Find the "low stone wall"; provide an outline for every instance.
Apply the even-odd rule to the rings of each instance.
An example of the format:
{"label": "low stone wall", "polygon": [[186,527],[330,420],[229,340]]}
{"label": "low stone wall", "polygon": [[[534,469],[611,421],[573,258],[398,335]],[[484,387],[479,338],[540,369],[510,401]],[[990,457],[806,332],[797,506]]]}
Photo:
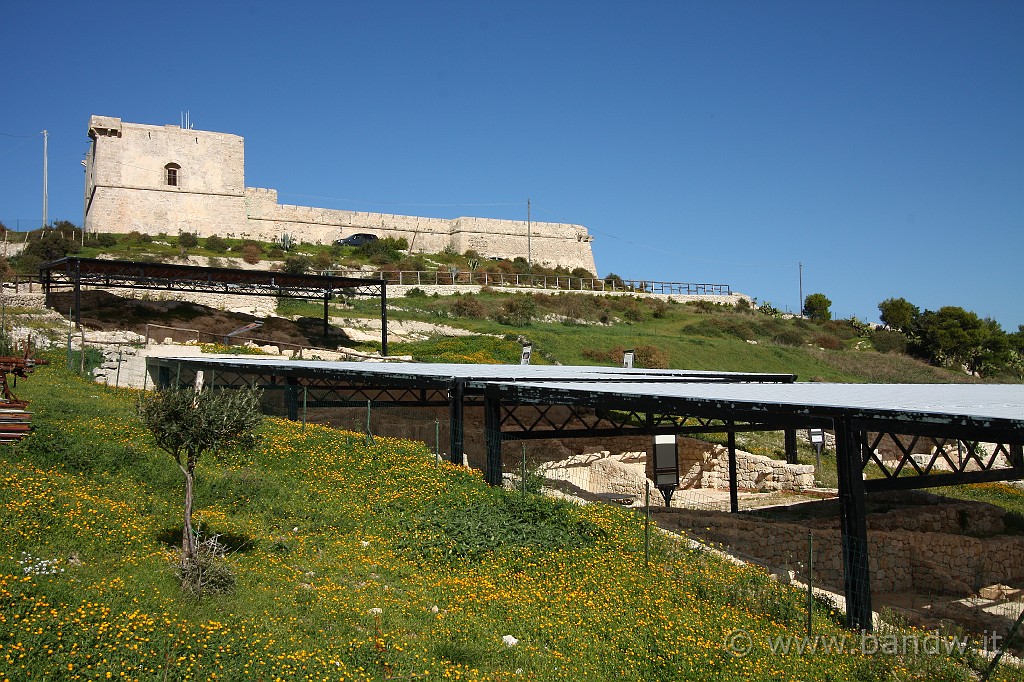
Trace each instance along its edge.
{"label": "low stone wall", "polygon": [[[1009,583],[1024,579],[1024,537],[1002,535],[980,538],[946,532],[929,532],[914,526],[914,518],[925,528],[946,523],[950,513],[943,505],[930,510],[904,510],[903,528],[886,527],[886,522],[898,518],[898,514],[868,515],[868,548],[872,590],[884,592],[910,591],[968,596],[983,586],[998,583]],[[730,552],[773,569],[791,570],[805,577],[809,535],[814,539],[813,580],[841,591],[844,582],[840,532],[837,527],[815,527],[740,514],[660,508],[655,515],[662,527],[672,530],[683,530],[703,541],[726,546]],[[975,509],[973,505],[955,503],[948,506],[954,516],[960,516],[966,506],[967,518],[991,519],[991,513],[982,505]],[[979,525],[995,527],[991,522],[981,521]],[[837,526],[837,518],[828,525]]]}
{"label": "low stone wall", "polygon": [[[739,488],[768,491],[781,490],[803,490],[814,487],[814,467],[810,465],[792,465],[769,457],[737,451],[737,484]],[[682,437],[677,440],[681,489],[706,488],[729,488],[728,448],[695,439]]]}

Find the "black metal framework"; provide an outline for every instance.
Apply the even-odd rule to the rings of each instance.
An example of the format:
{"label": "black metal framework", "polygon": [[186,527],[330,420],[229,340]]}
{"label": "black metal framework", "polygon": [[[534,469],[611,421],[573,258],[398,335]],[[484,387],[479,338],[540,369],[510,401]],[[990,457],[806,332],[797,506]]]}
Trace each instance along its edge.
{"label": "black metal framework", "polygon": [[47,297],[57,287],[73,288],[76,326],[81,324],[81,286],[117,288],[204,292],[226,295],[269,296],[323,301],[324,336],[328,332],[328,308],[330,300],[336,296],[355,297],[360,296],[381,298],[382,355],[387,356],[387,306],[386,281],[382,280],[224,268],[203,267],[168,264],[66,257],[40,266],[39,273]]}
{"label": "black metal framework", "polygon": [[[693,388],[669,393],[637,386],[637,382],[652,383],[650,375],[615,376],[581,375],[567,388],[564,376],[524,380],[510,367],[507,376],[474,376],[470,368],[457,375],[421,373],[398,366],[392,371],[360,368],[358,363],[295,363],[277,368],[234,359],[150,358],[150,367],[160,373],[159,383],[167,385],[174,367],[180,383],[190,383],[199,369],[215,370],[218,384],[275,386],[285,382],[295,391],[306,385],[328,393],[323,406],[374,403],[409,406],[448,406],[451,423],[451,459],[462,462],[465,406],[483,405],[486,449],[485,479],[494,486],[502,483],[501,447],[504,441],[624,435],[727,433],[731,510],[738,511],[736,447],[736,432],[772,430],[786,432],[787,460],[795,445],[795,429],[810,428],[831,429],[835,434],[848,627],[860,630],[872,629],[865,495],[869,492],[993,481],[1024,479],[1024,415],[1017,419],[851,407],[754,399],[700,397],[699,383],[789,384],[793,375],[687,375],[659,376],[659,380]],[[891,445],[888,459],[877,453],[882,444]]]}

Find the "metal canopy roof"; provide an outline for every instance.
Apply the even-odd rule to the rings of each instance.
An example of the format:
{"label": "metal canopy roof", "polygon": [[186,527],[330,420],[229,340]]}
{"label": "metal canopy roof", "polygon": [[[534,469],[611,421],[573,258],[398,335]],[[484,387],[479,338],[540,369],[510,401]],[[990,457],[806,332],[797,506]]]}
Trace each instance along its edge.
{"label": "metal canopy roof", "polygon": [[321,298],[332,293],[345,291],[351,295],[381,296],[385,285],[383,280],[307,274],[291,274],[251,269],[202,267],[173,264],[68,257],[40,265],[40,276],[49,286],[62,283],[79,283],[93,286],[147,288],[303,298]]}
{"label": "metal canopy roof", "polygon": [[794,383],[786,384],[688,383],[684,384],[626,383],[581,384],[569,382],[553,383],[523,383],[499,386],[502,398],[532,402],[568,401],[577,404],[606,403],[610,397],[622,402],[646,399],[659,399],[706,408],[713,407],[722,412],[738,410],[746,412],[799,412],[822,417],[845,416],[858,419],[877,418],[890,422],[971,423],[977,426],[996,426],[1024,431],[1024,385],[944,384],[862,384]]}
{"label": "metal canopy roof", "polygon": [[797,378],[791,374],[721,372],[694,370],[629,369],[615,367],[543,365],[490,365],[435,363],[401,363],[331,362],[308,360],[285,360],[271,357],[201,358],[193,357],[165,357],[163,361],[196,367],[215,367],[219,371],[232,370],[240,372],[272,372],[279,375],[328,376],[344,379],[359,377],[435,383],[441,382],[461,381],[480,387],[489,382],[549,382],[586,382],[605,381],[654,383],[663,381],[678,382],[756,382],[791,383]]}
{"label": "metal canopy roof", "polygon": [[145,289],[171,291],[200,292],[223,295],[270,296],[276,297],[323,300],[323,334],[327,336],[329,329],[328,303],[336,295],[377,297],[381,299],[381,354],[387,356],[387,300],[385,280],[306,274],[293,274],[251,269],[203,267],[158,263],[66,257],[40,266],[39,273],[49,302],[51,290],[59,286],[73,286],[76,326],[81,327],[81,289],[83,285],[106,288]]}

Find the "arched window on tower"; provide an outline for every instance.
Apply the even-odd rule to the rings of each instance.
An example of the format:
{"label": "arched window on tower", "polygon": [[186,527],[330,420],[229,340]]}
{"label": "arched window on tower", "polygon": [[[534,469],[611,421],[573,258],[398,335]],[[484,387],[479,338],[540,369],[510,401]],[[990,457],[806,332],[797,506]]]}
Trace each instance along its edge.
{"label": "arched window on tower", "polygon": [[169,186],[180,186],[181,172],[181,166],[173,162],[165,165],[165,183]]}

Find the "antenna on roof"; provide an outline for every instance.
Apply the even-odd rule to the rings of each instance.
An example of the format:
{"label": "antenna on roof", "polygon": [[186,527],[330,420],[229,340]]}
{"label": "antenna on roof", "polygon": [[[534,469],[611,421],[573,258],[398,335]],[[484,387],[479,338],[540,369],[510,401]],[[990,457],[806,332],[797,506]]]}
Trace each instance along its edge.
{"label": "antenna on roof", "polygon": [[184,130],[192,130],[192,125],[190,119],[190,111],[186,110],[180,113],[180,128]]}

